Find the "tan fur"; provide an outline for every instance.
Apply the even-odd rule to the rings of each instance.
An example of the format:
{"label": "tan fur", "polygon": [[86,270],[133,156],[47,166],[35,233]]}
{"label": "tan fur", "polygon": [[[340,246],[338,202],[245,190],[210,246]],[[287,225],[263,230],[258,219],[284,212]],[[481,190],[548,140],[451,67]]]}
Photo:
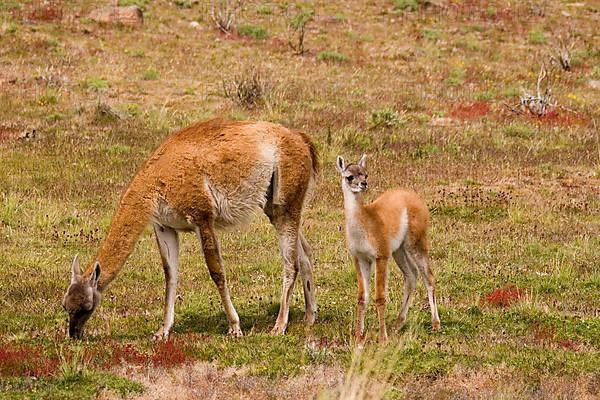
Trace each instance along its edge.
{"label": "tan fur", "polygon": [[143,25],[143,12],[137,5],[127,6],[119,6],[115,4],[115,5],[98,9],[93,11],[89,14],[89,18],[97,22],[107,24],[120,24],[135,27],[139,27]]}
{"label": "tan fur", "polygon": [[340,156],[336,162],[342,177],[346,223],[346,239],[349,250],[353,257],[358,278],[356,338],[360,345],[364,340],[364,321],[368,299],[368,289],[371,270],[375,268],[375,301],[378,314],[380,329],[379,340],[384,343],[387,339],[387,332],[385,322],[385,311],[387,299],[388,260],[393,257],[403,273],[405,278],[404,302],[396,324],[397,329],[404,323],[416,282],[416,277],[421,274],[427,287],[432,316],[432,328],[439,329],[439,319],[435,297],[435,280],[428,262],[428,254],[429,246],[427,236],[429,213],[425,203],[414,191],[407,189],[396,189],[385,192],[370,204],[364,205],[363,193],[367,188],[367,173],[365,167],[365,155],[359,163],[346,165]]}
{"label": "tan fur", "polygon": [[[242,222],[255,211],[263,209],[277,230],[284,258],[284,293],[275,331],[282,334],[287,324],[289,299],[296,274],[300,270],[303,280],[307,302],[307,320],[313,323],[316,310],[309,255],[310,250],[301,232],[300,222],[307,192],[315,177],[318,161],[314,147],[306,135],[291,131],[280,125],[264,122],[211,120],[194,124],[169,136],[147,160],[136,175],[123,195],[106,238],[95,258],[81,277],[82,281],[89,280],[97,261],[102,269],[96,287],[101,293],[118,273],[147,225],[152,222],[158,237],[164,235],[164,243],[158,242],[167,280],[167,299],[171,298],[177,278],[177,255],[173,256],[169,251],[177,252],[177,231],[194,231],[201,241],[209,271],[221,295],[230,324],[230,335],[240,335],[239,320],[229,297],[217,239],[214,230],[218,227],[234,226]],[[165,322],[158,334],[166,337],[172,321],[172,304],[170,317],[165,308]],[[273,173],[278,170],[278,185],[273,185]],[[273,190],[277,190],[278,204],[273,204]]]}

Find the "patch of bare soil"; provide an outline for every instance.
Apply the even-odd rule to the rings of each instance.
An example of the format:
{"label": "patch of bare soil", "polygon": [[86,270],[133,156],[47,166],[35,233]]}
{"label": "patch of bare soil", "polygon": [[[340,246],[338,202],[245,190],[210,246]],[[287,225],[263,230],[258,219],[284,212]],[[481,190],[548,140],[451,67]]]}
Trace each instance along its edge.
{"label": "patch of bare soil", "polygon": [[[155,399],[200,399],[204,400],[235,399],[250,399],[254,400],[273,399],[311,399],[316,397],[319,393],[337,388],[344,382],[344,373],[341,368],[332,366],[322,366],[316,367],[299,376],[274,380],[266,377],[251,376],[247,369],[230,367],[222,369],[210,363],[204,362],[198,362],[171,369],[125,366],[119,373],[130,379],[140,382],[147,388],[143,394],[131,398],[136,400]],[[105,391],[99,398],[104,399],[115,399],[119,396]]]}

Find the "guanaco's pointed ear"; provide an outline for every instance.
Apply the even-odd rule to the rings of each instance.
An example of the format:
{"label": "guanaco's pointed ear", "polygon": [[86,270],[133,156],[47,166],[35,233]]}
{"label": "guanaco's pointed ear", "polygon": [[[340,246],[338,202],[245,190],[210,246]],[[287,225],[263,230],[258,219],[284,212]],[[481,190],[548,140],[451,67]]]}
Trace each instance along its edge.
{"label": "guanaco's pointed ear", "polygon": [[71,283],[76,283],[78,279],[81,274],[80,269],[80,265],[78,255],[75,255],[75,256],[72,262],[72,270]]}
{"label": "guanaco's pointed ear", "polygon": [[340,173],[344,172],[345,168],[345,163],[344,159],[340,156],[338,154],[336,161],[336,165]]}
{"label": "guanaco's pointed ear", "polygon": [[358,164],[360,167],[365,168],[366,166],[366,161],[367,155],[365,154],[363,154]]}
{"label": "guanaco's pointed ear", "polygon": [[90,284],[93,288],[97,288],[98,283],[101,272],[101,269],[100,264],[97,260],[94,265],[93,271],[91,276],[90,277]]}

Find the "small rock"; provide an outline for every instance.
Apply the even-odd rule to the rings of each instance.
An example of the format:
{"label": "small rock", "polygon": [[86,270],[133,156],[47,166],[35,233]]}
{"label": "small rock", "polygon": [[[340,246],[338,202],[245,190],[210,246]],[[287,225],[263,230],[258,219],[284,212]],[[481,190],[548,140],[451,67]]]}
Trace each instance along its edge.
{"label": "small rock", "polygon": [[600,80],[592,80],[588,81],[588,86],[593,89],[600,90]]}
{"label": "small rock", "polygon": [[140,27],[143,23],[143,12],[138,6],[134,5],[132,6],[115,6],[107,7],[95,10],[90,13],[89,18],[99,23],[118,24],[135,27]]}
{"label": "small rock", "polygon": [[446,117],[432,117],[430,123],[431,126],[451,126],[456,124],[456,120]]}
{"label": "small rock", "polygon": [[562,11],[561,14],[565,17],[570,17],[571,15],[570,13],[566,11]]}
{"label": "small rock", "polygon": [[190,22],[189,26],[192,28],[197,28],[201,25],[196,21],[191,21],[193,22]]}

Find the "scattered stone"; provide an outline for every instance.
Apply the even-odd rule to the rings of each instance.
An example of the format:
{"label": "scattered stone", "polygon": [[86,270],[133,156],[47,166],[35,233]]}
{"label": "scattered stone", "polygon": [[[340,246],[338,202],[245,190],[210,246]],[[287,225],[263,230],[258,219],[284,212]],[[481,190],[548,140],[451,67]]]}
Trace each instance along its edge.
{"label": "scattered stone", "polygon": [[592,80],[588,81],[588,86],[593,89],[600,90],[600,80]]}
{"label": "scattered stone", "polygon": [[430,123],[431,126],[451,126],[456,125],[457,121],[451,118],[447,117],[432,117]]}
{"label": "scattered stone", "polygon": [[93,11],[89,14],[89,18],[97,22],[108,24],[121,24],[126,26],[141,27],[143,23],[143,13],[139,6],[134,5],[132,6],[113,6],[101,8]]}
{"label": "scattered stone", "polygon": [[192,28],[197,28],[201,25],[196,21],[191,21],[193,22],[190,22],[189,26]]}

